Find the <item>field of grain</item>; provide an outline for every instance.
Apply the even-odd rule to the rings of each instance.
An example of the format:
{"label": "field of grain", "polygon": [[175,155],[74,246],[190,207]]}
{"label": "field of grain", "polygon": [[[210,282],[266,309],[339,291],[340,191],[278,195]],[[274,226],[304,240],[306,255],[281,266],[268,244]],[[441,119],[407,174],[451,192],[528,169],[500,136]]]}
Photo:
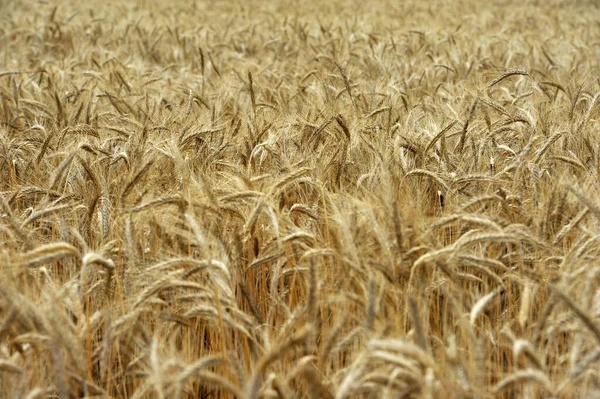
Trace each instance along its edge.
{"label": "field of grain", "polygon": [[5,398],[542,398],[600,397],[600,11],[593,1],[301,1],[74,1],[2,1],[0,8],[0,397]]}

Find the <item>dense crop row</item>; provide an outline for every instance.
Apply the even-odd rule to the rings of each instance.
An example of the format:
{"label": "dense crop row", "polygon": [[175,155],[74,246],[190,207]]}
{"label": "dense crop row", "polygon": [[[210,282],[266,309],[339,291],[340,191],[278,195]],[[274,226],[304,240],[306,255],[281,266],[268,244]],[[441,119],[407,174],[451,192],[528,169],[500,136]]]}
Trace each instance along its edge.
{"label": "dense crop row", "polygon": [[600,174],[600,30],[598,9],[590,2],[383,2],[195,2],[118,2],[109,0],[86,6],[76,1],[0,4],[0,397],[86,397],[391,398],[581,397],[597,394],[600,353],[600,205],[598,201]]}

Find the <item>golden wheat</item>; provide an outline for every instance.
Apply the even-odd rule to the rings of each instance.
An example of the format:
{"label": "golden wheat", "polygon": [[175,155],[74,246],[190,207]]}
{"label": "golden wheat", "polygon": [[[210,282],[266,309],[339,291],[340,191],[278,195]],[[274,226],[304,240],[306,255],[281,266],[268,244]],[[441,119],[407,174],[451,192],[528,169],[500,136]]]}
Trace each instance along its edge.
{"label": "golden wheat", "polygon": [[592,397],[598,394],[600,349],[598,244],[600,221],[598,194],[600,123],[597,52],[600,9],[591,0],[481,2],[469,1],[284,2],[280,0],[182,3],[145,0],[138,2],[16,1],[9,5],[0,0],[0,381],[0,397],[267,398],[389,398]]}

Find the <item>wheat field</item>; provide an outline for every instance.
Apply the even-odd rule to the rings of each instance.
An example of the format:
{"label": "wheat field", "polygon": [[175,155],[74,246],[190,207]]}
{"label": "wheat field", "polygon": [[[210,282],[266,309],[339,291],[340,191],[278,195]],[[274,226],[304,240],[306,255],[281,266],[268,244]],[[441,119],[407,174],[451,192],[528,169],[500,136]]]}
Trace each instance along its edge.
{"label": "wheat field", "polygon": [[74,1],[4,1],[0,5],[0,398],[600,398],[600,24],[600,9],[593,1],[312,1]]}

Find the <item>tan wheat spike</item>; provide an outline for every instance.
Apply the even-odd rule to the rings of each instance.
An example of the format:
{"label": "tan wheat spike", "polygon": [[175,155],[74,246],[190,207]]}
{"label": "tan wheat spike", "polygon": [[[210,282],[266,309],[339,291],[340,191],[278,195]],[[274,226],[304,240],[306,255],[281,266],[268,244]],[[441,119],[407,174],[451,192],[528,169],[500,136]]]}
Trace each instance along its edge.
{"label": "tan wheat spike", "polygon": [[458,251],[468,246],[480,243],[488,242],[504,243],[515,242],[519,242],[520,239],[515,234],[499,233],[489,233],[474,231],[472,229],[471,234],[466,234],[462,236],[457,240],[453,246]]}
{"label": "tan wheat spike", "polygon": [[273,185],[269,191],[269,193],[275,193],[277,190],[282,188],[289,184],[295,180],[307,174],[313,170],[309,167],[302,167],[286,176]]}
{"label": "tan wheat spike", "polygon": [[54,243],[42,245],[22,255],[19,260],[22,265],[26,267],[34,267],[39,266],[69,257],[79,257],[80,255],[77,249],[70,244],[62,242]]}
{"label": "tan wheat spike", "polygon": [[37,387],[31,390],[25,397],[27,399],[41,399],[50,395],[55,391],[55,387],[54,386],[50,386],[50,387],[44,389],[39,387]]}
{"label": "tan wheat spike", "polygon": [[286,352],[297,346],[300,346],[306,344],[307,340],[314,333],[314,326],[309,324],[308,324],[287,340],[275,346],[265,355],[261,358],[257,365],[257,367],[251,382],[249,385],[250,388],[246,397],[253,398],[257,397],[261,377],[269,365],[279,358]]}
{"label": "tan wheat spike", "polygon": [[350,367],[350,370],[346,371],[344,379],[340,382],[335,399],[342,399],[350,396],[352,392],[360,382],[362,378],[367,372],[367,365],[362,362],[365,356],[364,353],[360,353],[360,354]]}
{"label": "tan wheat spike", "polygon": [[544,364],[536,353],[532,344],[528,341],[522,339],[518,339],[514,341],[513,345],[514,363],[517,364],[519,358],[522,354],[532,361],[535,366],[540,370],[544,370]]}
{"label": "tan wheat spike", "polygon": [[4,220],[5,216],[8,220],[8,223],[10,227],[19,238],[24,242],[27,247],[31,247],[32,244],[29,239],[27,234],[20,226],[17,220],[12,213],[11,208],[9,204],[3,195],[0,195],[0,205],[2,206],[3,214],[4,215],[0,215]]}
{"label": "tan wheat spike", "polygon": [[361,326],[355,328],[347,334],[346,334],[344,338],[338,341],[329,353],[329,358],[336,355],[345,350],[349,347],[355,342],[364,336],[365,334],[364,328]]}
{"label": "tan wheat spike", "polygon": [[434,361],[428,353],[422,348],[417,345],[404,341],[392,339],[374,339],[369,341],[368,346],[372,352],[371,352],[370,356],[375,357],[390,355],[397,356],[397,359],[403,359],[406,361],[399,361],[404,364],[410,364],[409,368],[415,371],[417,375],[421,373],[421,367],[435,367]]}
{"label": "tan wheat spike", "polygon": [[370,118],[375,116],[383,112],[391,110],[389,106],[385,106],[380,108],[379,108],[371,112],[367,115],[366,114],[366,118]]}
{"label": "tan wheat spike", "polygon": [[496,195],[482,195],[484,196],[476,197],[463,204],[460,209],[459,212],[460,213],[466,212],[469,208],[473,207],[482,203],[496,201],[501,202],[502,198]]}
{"label": "tan wheat spike", "polygon": [[314,210],[307,206],[303,204],[295,204],[290,208],[290,212],[297,212],[302,213],[310,217],[315,220],[318,220],[318,216],[316,212]]}
{"label": "tan wheat spike", "polygon": [[171,258],[153,265],[149,266],[146,270],[149,272],[160,271],[164,271],[173,268],[182,268],[202,266],[206,265],[207,268],[210,262],[206,261],[201,261],[196,259],[190,258],[181,258]]}
{"label": "tan wheat spike", "polygon": [[278,330],[276,336],[274,335],[268,338],[269,345],[271,345],[271,341],[275,341],[284,337],[289,336],[294,333],[295,328],[300,321],[306,316],[307,307],[302,306],[295,309],[291,312],[283,303],[279,302],[277,305],[281,311],[283,311],[285,315],[285,320],[281,326]]}
{"label": "tan wheat spike", "polygon": [[560,231],[556,235],[554,239],[552,245],[556,245],[568,235],[572,230],[578,226],[589,212],[590,210],[589,208],[585,208],[576,215],[569,223],[562,227]]}
{"label": "tan wheat spike", "polygon": [[[287,399],[292,397],[291,390],[287,381],[282,381],[277,377],[275,373],[271,373],[265,385],[270,387],[260,391],[260,395],[263,397],[274,397]],[[296,375],[293,377],[297,377]]]}
{"label": "tan wheat spike", "polygon": [[220,375],[209,371],[195,371],[190,377],[202,382],[203,384],[207,383],[221,388],[230,393],[236,397],[243,397],[240,389]]}
{"label": "tan wheat spike", "polygon": [[508,77],[518,75],[525,76],[529,76],[529,75],[525,70],[518,68],[514,68],[516,69],[512,69],[505,72],[501,75],[493,80],[488,86],[488,88],[492,87]]}
{"label": "tan wheat spike", "polygon": [[600,328],[597,323],[592,316],[561,291],[554,287],[550,286],[554,295],[558,298],[570,308],[574,313],[576,317],[580,319],[583,323],[593,334],[597,342],[600,343]]}
{"label": "tan wheat spike", "polygon": [[23,369],[13,362],[9,360],[0,359],[0,370],[10,373],[22,374],[24,371]]}
{"label": "tan wheat spike", "polygon": [[[310,366],[314,363],[316,359],[314,355],[307,355],[301,357],[297,360],[294,361],[293,366],[290,370],[288,375],[286,376],[285,381],[286,386],[289,386],[290,382],[301,377],[305,369]],[[311,349],[307,347],[308,351]]]}
{"label": "tan wheat spike", "polygon": [[[502,278],[496,273],[486,266],[480,264],[475,262],[473,262],[468,265],[468,266],[484,273],[496,282],[497,286],[504,287],[504,282]],[[458,273],[456,274],[460,277],[460,276],[464,274]],[[459,255],[459,262],[461,260]]]}
{"label": "tan wheat spike", "polygon": [[345,86],[344,91],[340,92],[338,96],[342,94],[345,90],[347,92],[355,109],[357,109],[357,105],[351,90],[354,86],[350,85],[350,81],[345,72],[343,67],[336,61],[334,61],[335,65],[343,79],[344,84]]}
{"label": "tan wheat spike", "polygon": [[182,147],[186,145],[192,141],[197,138],[203,138],[203,136],[209,136],[212,134],[218,133],[224,130],[224,126],[219,128],[215,128],[199,130],[196,130],[182,137],[179,141],[179,146]]}
{"label": "tan wheat spike", "polygon": [[314,235],[304,231],[300,231],[293,233],[286,236],[280,241],[283,243],[292,242],[296,241],[305,242],[309,244],[314,242],[316,241],[316,237]]}
{"label": "tan wheat spike", "polygon": [[104,257],[100,254],[91,252],[92,253],[87,253],[83,256],[82,261],[83,267],[86,267],[92,264],[96,264],[100,265],[106,269],[111,270],[115,269],[115,265],[113,261]]}
{"label": "tan wheat spike", "polygon": [[541,159],[551,146],[567,132],[560,132],[554,133],[546,142],[536,153],[536,155],[533,161],[535,164],[539,163]]}
{"label": "tan wheat spike", "polygon": [[437,174],[433,172],[427,170],[421,169],[414,169],[406,174],[405,177],[414,176],[424,176],[428,177],[439,184],[447,193],[449,191],[449,187],[447,183]]}
{"label": "tan wheat spike", "polygon": [[458,379],[458,380],[462,387],[466,392],[470,392],[472,389],[472,384],[464,368],[460,363],[458,355],[458,350],[456,342],[456,335],[451,335],[448,340],[448,345],[446,349],[446,353],[452,365],[453,370]]}
{"label": "tan wheat spike", "polygon": [[144,211],[150,209],[160,207],[167,205],[174,205],[181,206],[188,202],[181,198],[159,198],[132,208],[131,211],[132,213],[136,213]]}
{"label": "tan wheat spike", "polygon": [[454,120],[446,126],[437,134],[431,140],[425,148],[426,149],[422,152],[426,154],[447,132],[455,126],[458,121]]}
{"label": "tan wheat spike", "polygon": [[164,275],[163,277],[157,280],[151,284],[138,294],[137,297],[133,303],[132,308],[134,309],[138,307],[151,297],[153,295],[165,288],[169,286],[174,277],[181,273],[181,271],[177,270]]}
{"label": "tan wheat spike", "polygon": [[337,257],[338,253],[333,249],[329,248],[323,248],[321,249],[312,249],[304,252],[302,256],[302,259],[306,260],[315,257]]}
{"label": "tan wheat spike", "polygon": [[525,328],[527,322],[529,318],[531,304],[532,304],[533,287],[531,283],[526,284],[523,290],[521,301],[521,304],[518,317],[518,321],[521,328]]}
{"label": "tan wheat spike", "polygon": [[254,261],[249,265],[248,264],[247,269],[252,269],[257,267],[268,263],[272,263],[276,261],[283,256],[284,256],[285,252],[283,251],[279,251],[279,252],[262,257]]}
{"label": "tan wheat spike", "polygon": [[479,174],[475,174],[473,175],[467,175],[455,178],[452,183],[454,185],[461,184],[465,184],[474,182],[499,183],[502,181],[496,178],[487,175]]}
{"label": "tan wheat spike", "polygon": [[206,286],[201,283],[193,282],[182,280],[173,280],[172,286],[174,287],[185,288],[188,294],[182,294],[177,297],[184,303],[197,304],[198,303],[204,303],[207,305],[200,305],[211,307],[212,304],[216,306],[219,301],[219,305],[228,307],[231,317],[244,325],[250,327],[255,325],[253,318],[246,313],[237,308],[235,304],[228,298],[212,293],[211,288]]}
{"label": "tan wheat spike", "polygon": [[448,247],[445,247],[435,251],[429,252],[419,257],[413,264],[412,269],[414,270],[420,266],[425,263],[434,261],[439,258],[443,258],[454,253],[457,250],[452,246]]}
{"label": "tan wheat spike", "polygon": [[129,182],[124,188],[121,194],[121,203],[133,189],[149,171],[151,167],[154,163],[154,160],[149,160],[133,177]]}
{"label": "tan wheat spike", "polygon": [[0,78],[5,76],[9,76],[23,74],[27,72],[23,70],[18,70],[16,71],[4,71],[0,72]]}
{"label": "tan wheat spike", "polygon": [[498,260],[484,257],[480,257],[475,255],[465,254],[460,254],[457,259],[460,261],[465,262],[470,265],[477,264],[489,268],[496,269],[502,272],[508,272],[509,268],[503,263]]}
{"label": "tan wheat spike", "polygon": [[600,360],[600,349],[596,349],[589,353],[577,362],[574,366],[570,374],[573,379],[581,375],[591,364]]}
{"label": "tan wheat spike", "polygon": [[583,193],[573,186],[567,183],[566,188],[571,192],[595,215],[598,220],[600,220],[600,207],[599,207],[584,195]]}
{"label": "tan wheat spike", "polygon": [[254,207],[250,213],[247,219],[244,228],[245,235],[251,233],[254,229],[256,223],[260,214],[260,212],[266,205],[265,201],[261,200],[259,200]]}
{"label": "tan wheat spike", "polygon": [[502,227],[493,221],[487,218],[480,216],[475,216],[467,214],[455,214],[457,215],[452,215],[442,218],[431,225],[435,228],[440,228],[452,223],[457,222],[463,222],[469,224],[474,224],[484,226],[489,228],[498,232],[502,232]]}
{"label": "tan wheat spike", "polygon": [[588,106],[584,115],[576,130],[576,133],[580,133],[582,129],[589,120],[591,115],[592,111],[597,103],[598,102],[598,98],[600,98],[600,92],[597,92],[590,101],[589,106]]}
{"label": "tan wheat spike", "polygon": [[253,340],[253,335],[248,328],[254,325],[245,325],[232,317],[227,313],[220,313],[214,305],[197,305],[188,309],[182,316],[186,319],[192,319],[196,318],[201,319],[208,319],[214,322],[216,321],[221,322],[221,319],[225,325],[236,331],[237,331],[247,338]]}
{"label": "tan wheat spike", "polygon": [[234,202],[240,200],[245,200],[259,198],[264,198],[267,196],[263,192],[257,191],[243,191],[232,194],[226,195],[220,198],[219,197],[219,201],[227,203],[228,202]]}
{"label": "tan wheat spike", "polygon": [[504,378],[504,379],[494,386],[492,391],[497,394],[510,386],[514,384],[531,382],[536,383],[540,385],[546,389],[550,394],[554,394],[554,389],[550,380],[547,375],[543,371],[532,369],[518,371]]}
{"label": "tan wheat spike", "polygon": [[204,369],[210,368],[223,363],[227,360],[221,356],[214,355],[202,358],[192,364],[187,365],[187,367],[179,374],[178,379],[181,383],[185,381],[196,373],[200,372]]}
{"label": "tan wheat spike", "polygon": [[304,366],[302,369],[302,373],[312,388],[312,392],[315,397],[319,397],[325,399],[334,399],[334,396],[330,388],[327,383],[323,381],[323,379],[315,369],[311,366]]}
{"label": "tan wheat spike", "polygon": [[470,321],[473,325],[480,314],[484,311],[487,306],[495,296],[499,294],[499,290],[495,290],[490,293],[480,298],[475,304],[472,308],[470,315]]}
{"label": "tan wheat spike", "polygon": [[25,228],[29,224],[45,216],[59,212],[65,209],[77,209],[77,206],[74,206],[74,204],[62,204],[64,205],[59,205],[46,208],[39,211],[34,212],[21,224],[20,228]]}
{"label": "tan wheat spike", "polygon": [[560,155],[556,155],[548,158],[548,159],[553,160],[561,161],[573,166],[578,169],[584,171],[586,169],[584,165],[578,160],[571,157],[564,156]]}

